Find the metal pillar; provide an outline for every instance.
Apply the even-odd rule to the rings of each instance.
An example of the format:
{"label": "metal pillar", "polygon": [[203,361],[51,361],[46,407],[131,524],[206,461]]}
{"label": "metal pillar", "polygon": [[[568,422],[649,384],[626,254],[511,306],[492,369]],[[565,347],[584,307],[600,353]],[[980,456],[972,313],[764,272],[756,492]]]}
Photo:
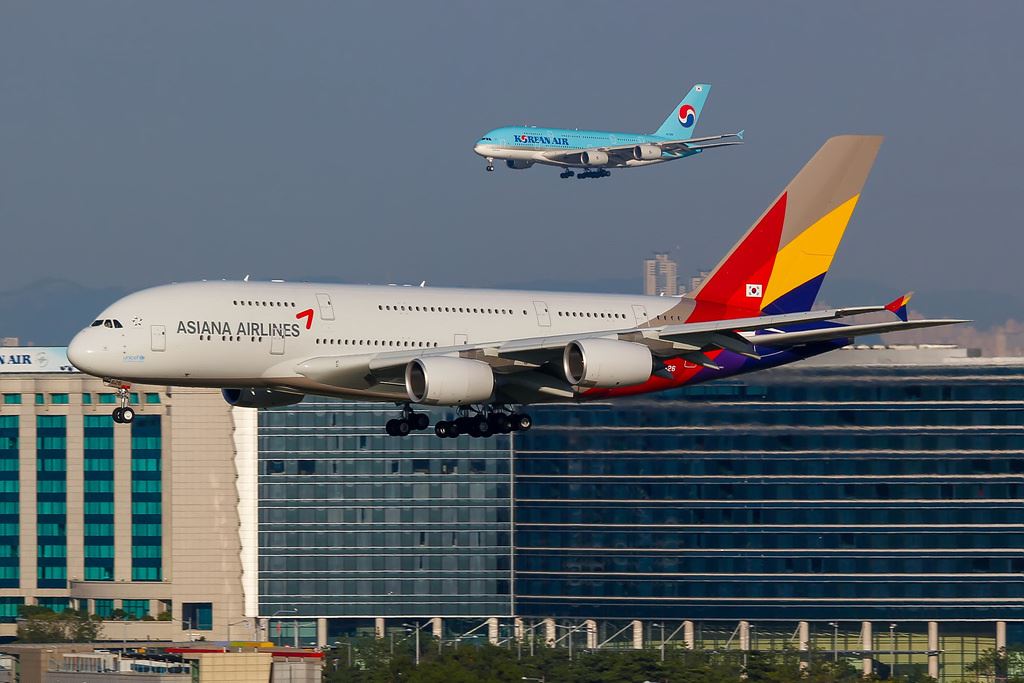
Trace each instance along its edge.
{"label": "metal pillar", "polygon": [[862,662],[862,672],[865,678],[871,676],[873,672],[873,660],[870,652],[874,650],[873,643],[873,634],[872,623],[868,621],[863,621],[861,631],[861,647],[865,653]]}
{"label": "metal pillar", "polygon": [[632,645],[633,649],[642,649],[644,644],[643,623],[638,620],[634,620],[631,622],[632,628]]}
{"label": "metal pillar", "polygon": [[383,639],[385,636],[385,619],[381,617],[377,617],[375,620],[375,637],[378,639]]}
{"label": "metal pillar", "polygon": [[550,618],[543,619],[546,646],[554,647],[556,637],[556,627],[554,619]]}
{"label": "metal pillar", "polygon": [[594,620],[585,620],[584,625],[586,636],[586,648],[592,650],[597,648],[597,622]]}
{"label": "metal pillar", "polygon": [[801,654],[799,666],[802,671],[808,667],[808,657],[810,649],[809,634],[809,622],[801,620],[798,624],[798,648]]}
{"label": "metal pillar", "polygon": [[928,675],[933,678],[938,679],[939,673],[939,637],[938,622],[930,621],[928,625]]}
{"label": "metal pillar", "polygon": [[745,651],[749,651],[751,646],[750,635],[750,625],[748,621],[740,621],[738,626],[739,630],[739,642],[740,650]]}
{"label": "metal pillar", "polygon": [[1007,631],[1007,626],[1005,621],[996,621],[996,648],[997,652],[1001,651],[1005,651],[1006,647]]}
{"label": "metal pillar", "polygon": [[695,649],[695,636],[694,621],[683,621],[683,637],[686,649],[693,650]]}
{"label": "metal pillar", "polygon": [[499,622],[498,618],[493,617],[487,619],[488,633],[488,640],[490,644],[497,645],[499,637]]}
{"label": "metal pillar", "polygon": [[317,618],[316,624],[317,628],[316,636],[317,646],[322,649],[327,646],[327,618]]}
{"label": "metal pillar", "polygon": [[432,632],[433,637],[439,640],[443,639],[443,620],[439,617],[431,618]]}

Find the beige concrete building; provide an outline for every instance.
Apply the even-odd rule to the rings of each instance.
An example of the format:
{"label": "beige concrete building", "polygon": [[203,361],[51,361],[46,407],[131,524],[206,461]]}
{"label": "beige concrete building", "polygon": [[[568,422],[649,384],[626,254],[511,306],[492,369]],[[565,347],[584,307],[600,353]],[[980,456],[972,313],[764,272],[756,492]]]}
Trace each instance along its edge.
{"label": "beige concrete building", "polygon": [[[116,405],[114,391],[99,380],[70,371],[52,349],[43,369],[29,362],[38,349],[26,349],[24,367],[12,366],[17,349],[5,349],[6,364],[0,364],[0,640],[14,636],[19,605],[38,604],[58,611],[70,607],[113,618],[128,613],[133,619],[105,621],[103,638],[121,640],[215,640],[228,638],[251,640],[257,636],[255,582],[255,411],[229,408],[217,391],[140,386],[133,387],[132,403],[138,414],[132,425],[114,424],[109,415]],[[243,537],[252,545],[243,555]],[[243,581],[251,587],[247,597],[243,592]],[[242,521],[239,510],[251,517]]]}
{"label": "beige concrete building", "polygon": [[644,294],[651,296],[665,295],[672,296],[679,294],[678,273],[677,263],[669,257],[668,253],[656,253],[653,258],[644,259]]}

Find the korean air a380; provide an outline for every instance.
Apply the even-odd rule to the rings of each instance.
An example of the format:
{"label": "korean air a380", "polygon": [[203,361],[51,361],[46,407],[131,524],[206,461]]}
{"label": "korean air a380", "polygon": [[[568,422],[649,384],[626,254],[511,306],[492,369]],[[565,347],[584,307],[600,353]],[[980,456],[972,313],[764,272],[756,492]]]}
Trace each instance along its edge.
{"label": "korean air a380", "polygon": [[[67,352],[73,365],[116,386],[122,401],[112,414],[115,422],[130,423],[135,415],[128,399],[132,383],[221,388],[229,405],[258,408],[297,403],[307,394],[393,402],[400,410],[387,426],[389,435],[402,436],[429,428],[429,417],[419,406],[446,406],[457,416],[434,423],[436,436],[480,435],[529,429],[532,422],[524,407],[534,403],[602,400],[664,390],[778,366],[837,349],[859,336],[957,323],[951,319],[907,320],[907,295],[888,304],[819,310],[812,308],[882,142],[879,136],[842,136],[829,139],[757,220],[692,295],[678,297],[274,282],[195,282],[162,286],[134,293],[112,304],[73,339]],[[856,317],[879,313],[883,320]]]}
{"label": "korean air a380", "polygon": [[[743,132],[695,138],[693,134],[711,87],[707,84],[696,84],[654,133],[609,132],[592,130],[541,128],[533,126],[505,127],[490,131],[480,138],[474,148],[475,153],[486,158],[488,171],[494,171],[494,160],[504,160],[509,169],[525,169],[537,164],[564,168],[559,177],[598,178],[610,175],[609,168],[627,168],[652,165],[689,157],[711,148],[742,144]],[[578,175],[573,169],[583,169]]]}

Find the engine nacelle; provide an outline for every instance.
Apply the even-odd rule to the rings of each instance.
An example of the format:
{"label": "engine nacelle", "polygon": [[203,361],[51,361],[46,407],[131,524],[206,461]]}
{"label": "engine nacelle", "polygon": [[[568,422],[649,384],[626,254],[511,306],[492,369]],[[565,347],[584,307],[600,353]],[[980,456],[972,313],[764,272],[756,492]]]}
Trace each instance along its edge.
{"label": "engine nacelle", "polygon": [[519,170],[526,169],[530,168],[535,162],[527,160],[513,160],[509,159],[511,160],[506,160],[506,166],[511,169]]}
{"label": "engine nacelle", "polygon": [[304,395],[261,388],[231,388],[222,390],[222,396],[227,403],[232,406],[248,408],[266,408],[290,405],[299,403],[304,399]]}
{"label": "engine nacelle", "polygon": [[566,378],[573,385],[588,388],[596,387],[607,388],[641,384],[650,378],[653,368],[653,359],[650,349],[643,344],[606,339],[583,339],[570,342],[566,347],[563,354],[563,367]]}
{"label": "engine nacelle", "polygon": [[494,375],[490,366],[483,362],[464,358],[441,356],[432,356],[413,360],[406,365],[405,381],[408,398],[413,402],[430,405],[465,405],[490,401],[494,390]]}
{"label": "engine nacelle", "polygon": [[661,148],[656,145],[640,144],[642,145],[636,145],[633,149],[633,158],[638,161],[645,160],[653,160],[661,158],[662,154]]}
{"label": "engine nacelle", "polygon": [[586,151],[581,154],[582,163],[586,166],[599,166],[607,164],[609,160],[608,154],[602,151]]}

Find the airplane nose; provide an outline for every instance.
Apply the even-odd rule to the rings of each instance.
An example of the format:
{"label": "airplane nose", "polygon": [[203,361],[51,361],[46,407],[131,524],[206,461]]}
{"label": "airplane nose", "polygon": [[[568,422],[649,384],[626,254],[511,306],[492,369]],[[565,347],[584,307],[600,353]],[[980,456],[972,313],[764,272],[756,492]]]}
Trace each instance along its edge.
{"label": "airplane nose", "polygon": [[69,360],[74,367],[81,371],[92,374],[95,367],[99,349],[95,342],[95,337],[88,328],[80,332],[72,339],[67,348],[67,355]]}

